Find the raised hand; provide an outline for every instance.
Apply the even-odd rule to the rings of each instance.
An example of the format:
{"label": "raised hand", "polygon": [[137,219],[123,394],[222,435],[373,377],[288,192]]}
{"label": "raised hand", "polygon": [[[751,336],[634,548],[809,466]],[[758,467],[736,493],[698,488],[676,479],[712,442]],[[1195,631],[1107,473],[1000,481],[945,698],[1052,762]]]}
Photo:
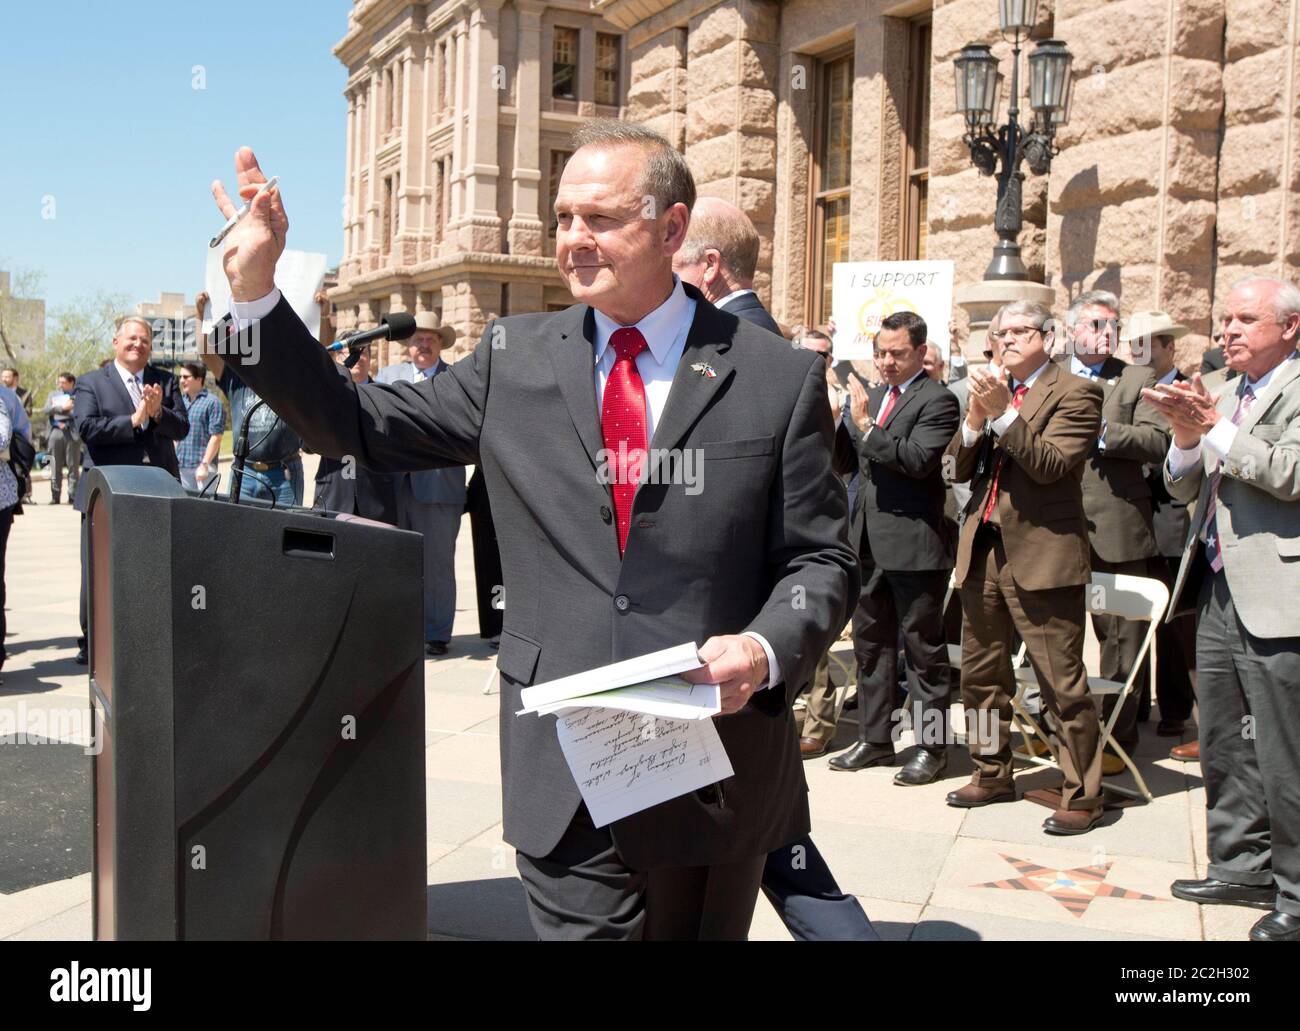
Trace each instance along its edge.
{"label": "raised hand", "polygon": [[860,432],[867,433],[873,424],[869,409],[869,396],[867,390],[856,376],[850,375],[848,379],[851,398],[850,416]]}
{"label": "raised hand", "polygon": [[[251,301],[273,291],[275,266],[285,247],[288,223],[277,185],[255,200],[250,211],[226,237],[223,263],[234,301]],[[239,196],[246,201],[254,196],[266,179],[251,148],[241,147],[234,156]],[[223,218],[228,219],[239,209],[217,179],[212,185],[212,193]]]}
{"label": "raised hand", "polygon": [[146,417],[156,419],[160,414],[162,406],[162,388],[156,384],[145,384],[142,390],[142,401]]}

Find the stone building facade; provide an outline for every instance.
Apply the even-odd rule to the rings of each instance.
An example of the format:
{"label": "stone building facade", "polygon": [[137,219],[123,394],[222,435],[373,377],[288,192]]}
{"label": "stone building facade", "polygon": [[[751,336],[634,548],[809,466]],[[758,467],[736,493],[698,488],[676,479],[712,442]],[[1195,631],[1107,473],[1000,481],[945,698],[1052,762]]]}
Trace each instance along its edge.
{"label": "stone building facade", "polygon": [[[988,43],[1009,74],[1010,44],[998,33],[996,0],[597,0],[564,4],[401,5],[394,0],[359,0],[337,54],[348,66],[349,202],[339,288],[340,324],[372,321],[387,308],[434,308],[473,340],[490,314],[557,307],[568,299],[550,260],[548,161],[577,119],[615,112],[658,128],[684,152],[703,194],[722,196],[748,211],[762,238],[757,288],[782,325],[821,323],[829,314],[829,265],[838,260],[952,258],[959,288],[979,283],[991,255],[996,184],[972,167],[955,106],[953,59],[966,42]],[[1074,53],[1074,103],[1049,175],[1027,177],[1021,243],[1030,278],[1046,285],[1059,308],[1084,289],[1103,287],[1119,293],[1126,311],[1159,307],[1194,328],[1184,345],[1187,362],[1204,346],[1229,284],[1248,272],[1295,276],[1300,255],[1300,0],[1041,0],[1034,39],[1062,38]],[[554,59],[553,25],[579,27],[576,100],[551,98],[544,69]],[[619,33],[619,107],[595,103],[595,38]],[[393,95],[401,101],[399,129],[371,116]],[[486,71],[499,63],[507,70],[505,88],[495,89]],[[438,90],[438,82],[455,82],[451,107]],[[391,245],[380,229],[395,204]]]}
{"label": "stone building facade", "polygon": [[[373,324],[388,311],[433,311],[459,331],[458,353],[477,340],[490,317],[564,307],[573,302],[554,267],[554,237],[549,208],[574,128],[587,117],[620,115],[626,92],[627,70],[621,31],[592,12],[585,0],[490,0],[478,3],[357,0],[334,55],[348,67],[344,245],[337,287],[330,291],[339,333]],[[398,348],[390,345],[380,361],[391,360]]]}

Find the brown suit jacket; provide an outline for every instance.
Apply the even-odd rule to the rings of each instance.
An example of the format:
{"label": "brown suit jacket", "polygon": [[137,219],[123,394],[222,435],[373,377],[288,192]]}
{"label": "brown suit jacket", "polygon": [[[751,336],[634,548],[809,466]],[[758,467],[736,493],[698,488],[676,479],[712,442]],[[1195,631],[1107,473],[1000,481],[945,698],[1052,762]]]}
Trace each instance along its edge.
{"label": "brown suit jacket", "polygon": [[[1151,367],[1132,365],[1112,356],[1103,361],[1097,383],[1103,391],[1102,419],[1105,430],[1105,447],[1093,446],[1085,463],[1081,484],[1091,546],[1095,554],[1108,563],[1122,563],[1156,556],[1160,553],[1153,526],[1153,499],[1144,464],[1160,465],[1167,453],[1170,441],[1168,424],[1151,405],[1141,398],[1142,389],[1153,386],[1159,378]],[[1068,372],[1069,357],[1056,360]]]}
{"label": "brown suit jacket", "polygon": [[961,427],[947,447],[945,473],[952,482],[971,481],[972,494],[961,530],[955,571],[956,583],[962,585],[969,569],[975,536],[989,495],[995,467],[1003,459],[998,491],[998,509],[1008,565],[1017,585],[1029,591],[1087,584],[1091,577],[1088,536],[1080,484],[1086,459],[1095,443],[1101,420],[1102,389],[1098,386],[1050,362],[1024,396],[1018,417],[1000,438],[987,429],[970,447],[964,446]]}

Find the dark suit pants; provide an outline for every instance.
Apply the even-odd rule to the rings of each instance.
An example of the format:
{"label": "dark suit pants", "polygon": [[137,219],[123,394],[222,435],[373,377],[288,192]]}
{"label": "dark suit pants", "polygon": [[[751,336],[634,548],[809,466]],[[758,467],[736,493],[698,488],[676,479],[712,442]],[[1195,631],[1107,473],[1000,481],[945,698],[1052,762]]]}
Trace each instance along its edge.
{"label": "dark suit pants", "polygon": [[775,850],[767,856],[762,878],[762,890],[794,938],[799,941],[878,941],[878,936],[857,899],[853,895],[842,892],[829,868],[808,834],[789,846]]}
{"label": "dark suit pants", "polygon": [[941,608],[948,578],[948,571],[899,572],[864,563],[861,594],[851,623],[858,674],[859,740],[875,744],[890,744],[901,700],[898,684],[897,648],[900,628],[908,666],[909,697],[908,705],[918,744],[942,752],[947,739],[948,664]]}
{"label": "dark suit pants", "polygon": [[[1156,640],[1156,696],[1162,720],[1189,720],[1193,714],[1194,692],[1190,670],[1195,669],[1196,625],[1195,615],[1188,613],[1167,623],[1162,620],[1157,629]],[[1159,578],[1172,590],[1181,559],[1162,557],[1151,561],[1159,573]]]}
{"label": "dark suit pants", "polygon": [[[1101,646],[1099,675],[1106,679],[1125,681],[1136,662],[1148,625],[1140,621],[1126,620],[1111,616],[1093,616],[1092,625]],[[1138,744],[1138,709],[1140,697],[1149,691],[1150,666],[1145,662],[1113,728],[1113,738],[1127,751],[1132,752]],[[1155,575],[1147,558],[1113,564],[1102,560],[1093,552],[1090,559],[1093,572],[1100,572],[1147,577]],[[1117,701],[1117,695],[1109,695],[1102,698],[1102,717],[1108,721]]]}
{"label": "dark suit pants", "polygon": [[1068,809],[1094,809],[1101,805],[1100,727],[1094,701],[1088,689],[1083,657],[1086,586],[1031,591],[1020,588],[1011,575],[1001,537],[991,530],[980,529],[974,544],[969,571],[960,589],[964,611],[961,692],[967,716],[969,750],[976,769],[972,782],[984,787],[1012,788],[1011,705],[1016,686],[1011,664],[1013,629],[1025,640],[1029,661],[1040,683],[1041,697],[1061,742],[1062,806]]}
{"label": "dark suit pants", "polygon": [[594,828],[585,805],[580,806],[563,837],[549,855],[538,859],[517,852],[517,865],[525,890],[530,920],[541,940],[744,940],[748,934],[766,857],[760,856],[734,863],[637,871],[627,866],[619,856],[608,828]]}
{"label": "dark suit pants", "polygon": [[1200,717],[1201,768],[1206,790],[1209,876],[1229,883],[1258,886],[1277,885],[1275,908],[1300,918],[1300,638],[1261,639],[1250,635],[1238,618],[1225,577],[1207,573],[1200,597],[1197,642],[1198,694]]}

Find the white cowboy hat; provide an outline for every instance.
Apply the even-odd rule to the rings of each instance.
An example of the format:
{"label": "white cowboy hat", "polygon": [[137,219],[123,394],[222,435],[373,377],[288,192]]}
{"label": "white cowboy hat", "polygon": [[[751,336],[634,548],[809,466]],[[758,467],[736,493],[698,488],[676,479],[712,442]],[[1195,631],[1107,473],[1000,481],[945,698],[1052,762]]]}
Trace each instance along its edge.
{"label": "white cowboy hat", "polygon": [[441,324],[436,313],[429,311],[423,311],[415,315],[416,330],[435,331],[442,337],[442,347],[450,347],[455,341],[457,334],[454,327]]}
{"label": "white cowboy hat", "polygon": [[1151,339],[1157,337],[1171,337],[1176,339],[1188,334],[1189,328],[1176,322],[1165,312],[1156,310],[1136,311],[1125,321],[1120,339],[1125,342],[1137,339]]}

